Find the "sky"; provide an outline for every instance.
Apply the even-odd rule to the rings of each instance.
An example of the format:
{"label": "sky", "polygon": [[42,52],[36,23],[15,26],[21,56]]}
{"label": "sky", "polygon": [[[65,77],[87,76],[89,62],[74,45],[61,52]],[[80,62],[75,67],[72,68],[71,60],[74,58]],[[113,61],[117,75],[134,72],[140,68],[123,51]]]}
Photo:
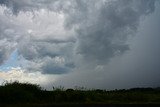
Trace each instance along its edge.
{"label": "sky", "polygon": [[74,87],[98,88],[103,89],[118,89],[138,87],[160,87],[160,41],[160,19],[160,2],[157,0],[1,0],[0,3],[0,83],[2,84],[6,81],[14,81],[27,82],[39,84],[46,89],[50,89],[54,86],[63,86],[67,88]]}

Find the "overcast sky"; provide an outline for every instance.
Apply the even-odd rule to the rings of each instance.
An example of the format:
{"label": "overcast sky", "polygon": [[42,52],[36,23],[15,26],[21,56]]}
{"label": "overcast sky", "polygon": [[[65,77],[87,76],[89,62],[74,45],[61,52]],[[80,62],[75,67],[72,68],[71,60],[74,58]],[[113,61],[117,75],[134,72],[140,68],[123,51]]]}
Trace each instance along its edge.
{"label": "overcast sky", "polygon": [[63,86],[67,88],[69,87],[82,86],[88,88],[97,88],[108,89],[140,87],[156,87],[160,86],[160,11],[160,2],[153,0],[0,0],[0,82],[6,81],[15,81],[37,83],[48,89],[53,86]]}

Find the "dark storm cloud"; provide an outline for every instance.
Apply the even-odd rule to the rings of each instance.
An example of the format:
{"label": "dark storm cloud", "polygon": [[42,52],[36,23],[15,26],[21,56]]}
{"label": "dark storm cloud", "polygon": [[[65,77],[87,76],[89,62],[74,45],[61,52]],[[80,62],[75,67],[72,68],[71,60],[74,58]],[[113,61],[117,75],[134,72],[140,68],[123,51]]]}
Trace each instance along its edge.
{"label": "dark storm cloud", "polygon": [[159,2],[155,2],[155,11],[146,17],[141,18],[136,36],[131,39],[128,41],[130,48],[130,50],[122,55],[114,57],[109,63],[103,66],[98,66],[95,70],[93,66],[89,69],[80,69],[79,72],[75,72],[69,75],[62,76],[59,80],[56,81],[56,84],[60,84],[67,87],[82,86],[90,88],[97,88],[112,89],[140,87],[159,87],[160,85],[160,77],[159,79],[160,71],[160,41],[159,43],[160,37],[160,29],[159,31],[160,25],[160,14],[159,9],[160,11],[160,6]]}
{"label": "dark storm cloud", "polygon": [[58,64],[53,61],[47,61],[47,63],[46,63],[42,66],[42,70],[43,72],[41,73],[50,74],[54,74],[52,73],[57,74],[61,74],[68,73],[70,69],[70,67],[67,68],[66,66],[59,64]]}
{"label": "dark storm cloud", "polygon": [[143,1],[134,1],[120,0],[111,2],[107,2],[95,1],[88,2],[90,1],[80,0],[82,1],[76,1],[76,5],[74,9],[73,13],[69,13],[69,14],[66,21],[66,27],[70,27],[76,25],[80,26],[76,29],[78,35],[77,36],[78,40],[77,53],[82,55],[86,58],[84,59],[95,61],[99,64],[101,63],[104,64],[111,58],[117,55],[118,54],[123,54],[127,49],[128,51],[129,47],[126,43],[128,36],[133,35],[136,33],[139,23],[139,21],[141,17],[150,13],[154,11],[154,2],[153,0]]}

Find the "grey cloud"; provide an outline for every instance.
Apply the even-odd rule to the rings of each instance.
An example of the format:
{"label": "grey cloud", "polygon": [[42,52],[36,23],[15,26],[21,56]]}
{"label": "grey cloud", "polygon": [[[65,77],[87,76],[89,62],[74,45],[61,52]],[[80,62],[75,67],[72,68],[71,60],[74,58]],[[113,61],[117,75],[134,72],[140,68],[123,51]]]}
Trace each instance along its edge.
{"label": "grey cloud", "polygon": [[[47,56],[52,57],[64,55],[64,56],[67,55],[65,56],[70,56],[73,54],[71,54],[73,50],[72,51],[73,46],[73,43],[69,41],[70,42],[66,42],[66,41],[61,43],[60,41],[57,45],[57,40],[56,42],[54,41],[55,42],[51,41],[47,42],[46,41],[45,39],[44,42],[42,40],[38,41],[31,40],[27,41],[22,41],[22,43],[20,43],[19,48],[18,46],[19,50],[18,49],[19,53],[23,55],[23,57],[29,60],[35,59],[38,58],[42,58]],[[27,48],[24,48],[25,47]]]}
{"label": "grey cloud", "polygon": [[2,39],[4,40],[0,40],[0,65],[4,63],[8,58],[12,52],[15,48],[15,45],[17,44],[11,43],[13,44],[9,43],[6,39]]}
{"label": "grey cloud", "polygon": [[2,5],[4,5],[8,7],[13,13],[13,14],[17,15],[20,11],[25,11],[23,12],[30,11],[34,12],[35,10],[44,9],[55,11],[59,12],[62,11],[68,11],[68,9],[71,5],[72,2],[74,2],[74,0],[64,0],[66,1],[62,0],[26,0],[28,1],[24,0],[20,0],[22,1],[16,0],[1,0],[0,3]]}
{"label": "grey cloud", "polygon": [[[71,58],[73,54],[73,46],[76,40],[73,37],[67,38],[65,36],[69,34],[63,35],[63,36],[67,39],[58,39],[54,38],[55,35],[59,36],[55,33],[56,34],[45,34],[34,37],[36,35],[29,34],[28,29],[33,28],[29,25],[21,25],[22,22],[17,21],[18,19],[15,17],[19,17],[19,13],[21,17],[21,14],[22,14],[29,11],[33,12],[33,13],[39,9],[43,9],[44,7],[48,11],[50,10],[49,6],[54,7],[52,8],[53,12],[55,7],[56,10],[56,6],[52,6],[55,4],[53,3],[55,2],[58,7],[59,3],[63,1],[51,1],[50,0],[46,1],[40,0],[42,1],[36,0],[32,0],[26,1],[24,0],[20,1],[14,0],[12,1],[6,0],[0,2],[2,8],[4,8],[4,6],[8,6],[7,7],[1,15],[2,18],[0,20],[2,25],[0,29],[1,33],[0,37],[2,42],[3,39],[6,40],[7,45],[5,44],[0,44],[1,48],[2,47],[0,52],[1,54],[1,63],[2,65],[4,61],[8,59],[11,53],[12,53],[16,48],[20,57],[25,61],[21,61],[24,62],[28,62],[20,65],[27,71],[33,71],[31,72],[39,71],[45,73],[61,74],[70,71],[74,64],[70,64],[73,63],[73,59]],[[58,63],[53,59],[57,57],[61,57],[65,59],[65,63],[64,61],[63,64]],[[6,13],[10,8],[15,16],[9,13],[7,15]],[[43,36],[42,40],[41,36]],[[25,16],[22,16],[23,17],[25,18]],[[22,13],[19,12],[22,11]],[[34,3],[36,2],[37,4]]]}
{"label": "grey cloud", "polygon": [[[21,11],[31,11],[35,9],[38,9],[39,8],[41,4],[39,4],[37,0],[26,0],[28,1],[24,0],[19,1],[17,0],[1,0],[0,3],[1,4],[6,6],[12,10],[13,14],[18,14],[20,10]],[[42,0],[41,2],[43,2]],[[36,1],[36,5],[35,3]]]}
{"label": "grey cloud", "polygon": [[76,69],[80,72],[74,72],[74,73],[63,76],[56,81],[57,86],[59,84],[66,86],[65,87],[83,86],[88,88],[92,88],[113,89],[120,89],[138,87],[156,87],[160,86],[160,77],[159,79],[160,71],[159,73],[160,67],[160,47],[159,49],[160,44],[159,39],[160,41],[160,30],[159,32],[160,24],[160,14],[159,9],[160,11],[160,6],[159,2],[156,2],[155,5],[156,7],[154,12],[141,20],[139,26],[138,31],[135,37],[134,37],[129,41],[130,51],[127,52],[120,56],[117,56],[113,58],[112,59],[109,63],[103,66],[99,66],[95,70],[93,66],[90,68]]}
{"label": "grey cloud", "polygon": [[1,22],[0,29],[0,65],[4,63],[9,57],[12,52],[16,49],[17,42],[15,41],[19,38],[15,35],[13,34],[17,33],[13,30],[15,29],[12,29],[12,25],[9,25],[9,22],[6,23],[7,19],[6,21],[7,18],[0,15],[0,24]]}
{"label": "grey cloud", "polygon": [[[126,42],[129,36],[133,35],[137,32],[139,21],[142,16],[145,16],[154,11],[154,0],[141,0],[137,1],[131,0],[130,1],[126,0],[105,1],[97,0],[51,0],[15,0],[2,0],[0,3],[1,4],[12,10],[13,14],[18,15],[20,11],[25,12],[29,11],[33,12],[42,9],[46,9],[47,11],[62,12],[65,18],[64,25],[66,31],[74,30],[76,33],[74,38],[68,38],[64,40],[52,38],[52,34],[43,34],[44,38],[40,38],[41,34],[34,37],[32,35],[28,34],[22,30],[18,27],[15,29],[18,29],[20,33],[20,38],[15,36],[19,35],[14,32],[14,36],[7,38],[15,39],[14,42],[19,44],[16,47],[19,55],[29,62],[28,66],[24,67],[28,70],[35,71],[40,71],[44,73],[51,73],[60,74],[75,70],[77,66],[79,67],[83,65],[79,62],[85,62],[86,66],[106,65],[110,59],[114,57],[122,54],[129,50],[129,46]],[[54,59],[58,57],[65,59],[62,63],[56,63]],[[81,55],[83,61],[79,61]],[[92,69],[86,69],[86,71],[90,71]],[[24,27],[27,31],[28,25],[26,28]],[[37,68],[33,69],[35,65]],[[67,34],[62,35],[65,37]],[[8,52],[5,47],[6,53]],[[10,25],[11,27],[14,25]]]}
{"label": "grey cloud", "polygon": [[42,68],[43,72],[42,70],[42,73],[49,74],[61,74],[68,73],[70,71],[70,67],[69,69],[67,68],[56,66],[50,65],[52,64],[47,63],[47,65],[44,65]]}
{"label": "grey cloud", "polygon": [[[1,0],[0,3],[1,4],[6,6],[10,8],[14,14],[17,14],[21,9],[26,10],[30,9],[27,7],[29,6],[33,6],[30,4],[31,0],[26,1],[22,0],[23,1],[11,0]],[[32,3],[33,3],[33,2],[32,1]]]}
{"label": "grey cloud", "polygon": [[[24,57],[25,59],[34,63],[40,63],[40,67],[39,71],[42,71],[42,73],[47,73],[52,74],[50,73],[56,74],[60,74],[65,73],[71,71],[72,66],[67,66],[74,61],[71,59],[73,54],[73,43],[69,41],[61,41],[60,39],[60,43],[58,40],[58,43],[53,40],[39,40],[41,41],[35,40],[35,41],[31,39],[31,40],[20,43],[19,47],[18,48],[18,53]],[[66,61],[62,62],[64,64],[57,63],[55,60],[55,58],[59,58],[60,57],[65,58],[61,60],[65,60]],[[31,67],[26,68],[32,71],[34,71],[34,65],[33,67],[31,62]],[[60,60],[62,59],[58,59],[56,60]]]}
{"label": "grey cloud", "polygon": [[63,65],[63,62],[59,64],[53,60],[49,60],[44,64],[43,65],[41,68],[42,69],[42,73],[49,74],[54,74],[52,73],[57,74],[61,74],[68,73],[70,70],[70,66],[68,69],[67,67]]}
{"label": "grey cloud", "polygon": [[[128,36],[133,35],[134,35],[137,30],[139,23],[140,18],[146,14],[153,12],[154,8],[154,4],[153,0],[149,1],[138,1],[138,4],[134,4],[134,1],[117,0],[119,1],[114,1],[110,3],[107,3],[101,4],[101,7],[96,7],[96,3],[99,1],[96,1],[94,5],[88,3],[87,7],[84,0],[82,3],[77,2],[77,7],[75,12],[73,16],[73,14],[68,18],[69,22],[66,24],[72,24],[72,26],[77,23],[79,27],[76,29],[78,34],[77,36],[78,38],[77,54],[81,54],[86,58],[84,59],[95,61],[98,63],[104,63],[110,59],[118,54],[123,54],[127,49],[128,51],[129,47],[126,43]],[[81,5],[86,6],[87,9],[84,10]],[[84,14],[82,18],[80,13],[80,15],[79,16],[79,12]],[[82,20],[83,21],[78,21],[80,16]],[[72,23],[69,23],[71,19]]]}
{"label": "grey cloud", "polygon": [[[71,43],[75,43],[76,41],[76,39],[72,37],[73,38],[62,39],[48,38],[47,37],[42,39],[36,38],[34,40],[35,42],[48,43],[60,44]],[[51,36],[53,35],[49,36],[49,37],[53,37]]]}

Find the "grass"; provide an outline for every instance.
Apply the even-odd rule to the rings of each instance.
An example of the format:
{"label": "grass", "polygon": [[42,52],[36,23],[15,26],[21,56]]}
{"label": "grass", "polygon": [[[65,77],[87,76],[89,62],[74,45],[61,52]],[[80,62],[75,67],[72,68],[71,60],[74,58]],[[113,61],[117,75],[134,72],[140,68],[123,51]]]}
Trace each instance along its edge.
{"label": "grass", "polygon": [[81,89],[66,89],[59,87],[61,88],[55,88],[54,87],[52,91],[42,90],[42,89],[39,85],[27,83],[12,82],[14,83],[7,83],[1,86],[0,87],[0,105],[14,105],[18,107],[18,105],[25,107],[24,105],[39,105],[53,105],[82,104],[160,104],[160,88],[134,88],[126,90],[125,89],[121,90],[115,90],[109,91],[97,89],[93,90]]}

